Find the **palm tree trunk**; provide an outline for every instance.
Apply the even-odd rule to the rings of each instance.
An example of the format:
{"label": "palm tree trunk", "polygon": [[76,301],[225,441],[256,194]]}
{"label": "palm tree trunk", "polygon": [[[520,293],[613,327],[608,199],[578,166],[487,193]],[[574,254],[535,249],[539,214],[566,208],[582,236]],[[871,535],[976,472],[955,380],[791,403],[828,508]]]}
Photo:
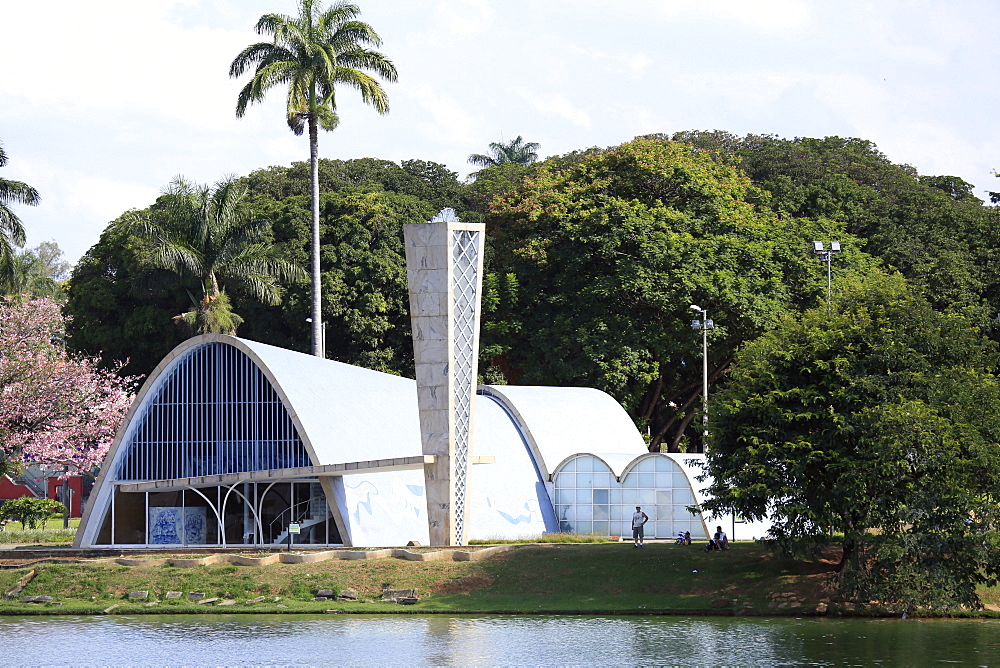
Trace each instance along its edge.
{"label": "palm tree trunk", "polygon": [[312,236],[311,259],[312,293],[312,354],[316,356],[322,356],[321,274],[320,269],[320,224],[319,201],[318,148],[318,123],[314,114],[310,114],[308,121],[310,149],[311,191]]}

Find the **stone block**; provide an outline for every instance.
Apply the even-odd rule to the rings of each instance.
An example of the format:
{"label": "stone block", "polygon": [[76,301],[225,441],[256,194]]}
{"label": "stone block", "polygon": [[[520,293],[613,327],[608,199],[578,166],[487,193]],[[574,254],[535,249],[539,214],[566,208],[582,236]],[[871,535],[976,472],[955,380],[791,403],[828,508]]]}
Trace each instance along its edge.
{"label": "stone block", "polygon": [[[437,364],[419,364],[417,371],[417,385],[418,409],[422,411],[440,411],[448,414],[451,405],[450,400],[451,395],[448,376],[444,374],[443,365]],[[447,420],[442,428],[437,431],[447,431]],[[421,402],[429,400],[433,399],[434,403],[429,405]]]}
{"label": "stone block", "polygon": [[442,431],[434,433],[422,433],[422,452],[426,454],[443,455],[447,456],[449,453],[449,435],[447,431]]}
{"label": "stone block", "polygon": [[316,592],[317,597],[324,598],[334,598],[336,595],[336,591],[329,589],[321,589]]}
{"label": "stone block", "polygon": [[[447,435],[451,433],[452,428],[449,423],[449,416],[447,411],[441,410],[419,410],[419,422],[422,435],[435,435],[440,434],[443,438],[439,437],[426,440],[422,438],[421,442],[426,446],[422,454],[447,454],[449,450],[447,444],[449,440]],[[433,451],[428,451],[427,448],[433,448]]]}
{"label": "stone block", "polygon": [[[445,367],[449,364],[450,356],[450,349],[449,342],[444,338],[437,338],[433,339],[415,339],[413,343],[415,356],[415,360],[419,363],[424,364],[436,364]],[[435,332],[445,328],[433,325]]]}
{"label": "stone block", "polygon": [[424,386],[418,385],[417,390],[419,408],[423,410],[449,410],[451,397],[447,385],[438,385]]}
{"label": "stone block", "polygon": [[348,588],[341,591],[338,598],[341,600],[349,600],[356,601],[358,598],[358,591]]}
{"label": "stone block", "polygon": [[[449,295],[450,285],[449,276],[450,274],[448,268],[407,268],[408,294],[412,301],[417,295],[434,294]],[[450,299],[442,302],[443,308],[439,313],[446,313]]]}
{"label": "stone block", "polygon": [[183,596],[183,592],[177,591],[168,591],[165,595],[165,599],[178,599]]}
{"label": "stone block", "polygon": [[417,598],[417,589],[405,589],[401,590],[385,589],[382,593],[382,602],[398,602],[399,599],[404,598]]}
{"label": "stone block", "polygon": [[410,223],[404,225],[404,236],[406,243],[408,249],[416,249],[428,246],[442,246],[446,244],[447,238],[447,225],[443,223]]}
{"label": "stone block", "polygon": [[412,333],[415,348],[418,348],[414,355],[419,354],[419,347],[425,342],[440,341],[446,346],[448,342],[448,331],[446,318],[441,317],[419,316],[411,319]]}
{"label": "stone block", "polygon": [[217,597],[212,597],[208,598],[202,598],[195,603],[199,605],[213,603],[219,600],[219,598]]}
{"label": "stone block", "polygon": [[138,600],[147,599],[149,595],[148,590],[140,590],[138,591],[133,591],[128,593],[127,598],[130,600]]}
{"label": "stone block", "polygon": [[411,312],[411,317],[423,317],[446,316],[448,312],[449,301],[447,292],[435,291],[416,291],[410,294]]}
{"label": "stone block", "polygon": [[206,594],[202,592],[190,592],[187,597],[189,601],[197,601],[205,598]]}
{"label": "stone block", "polygon": [[54,601],[54,597],[45,595],[35,595],[33,596],[25,596],[21,597],[21,602],[32,603],[50,603]]}

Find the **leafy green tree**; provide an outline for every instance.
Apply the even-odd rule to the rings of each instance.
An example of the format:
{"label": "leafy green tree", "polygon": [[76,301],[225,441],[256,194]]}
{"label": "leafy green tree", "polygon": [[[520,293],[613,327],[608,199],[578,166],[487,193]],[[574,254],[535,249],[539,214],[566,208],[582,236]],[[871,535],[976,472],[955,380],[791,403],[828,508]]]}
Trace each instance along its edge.
{"label": "leafy green tree", "polygon": [[[385,191],[415,196],[432,204],[436,211],[449,206],[462,214],[463,185],[459,182],[457,174],[438,163],[416,159],[399,162],[370,158],[346,160],[319,159],[319,180],[321,193],[350,188],[377,191]],[[254,196],[280,200],[293,196],[310,195],[310,168],[307,162],[294,162],[291,167],[273,167],[252,172],[245,180]]]}
{"label": "leafy green tree", "polygon": [[[191,301],[187,290],[193,286],[178,280],[168,281],[174,275],[164,272],[157,290],[153,290],[148,279],[150,269],[146,253],[148,248],[129,232],[131,214],[113,221],[106,227],[99,240],[80,260],[74,268],[69,281],[67,302],[63,310],[69,317],[67,325],[68,346],[75,351],[102,358],[104,365],[110,368],[121,368],[123,375],[145,375],[151,372],[165,355],[185,338],[180,328],[163,325],[189,307]],[[146,289],[135,289],[141,280]]]}
{"label": "leafy green tree", "polygon": [[259,218],[247,204],[247,188],[235,179],[223,179],[212,188],[191,183],[178,176],[169,186],[151,213],[136,212],[127,216],[130,232],[148,247],[147,262],[154,271],[146,275],[146,287],[156,287],[164,281],[164,271],[177,277],[191,276],[199,279],[201,296],[193,309],[174,318],[196,333],[233,333],[244,320],[234,313],[220,283],[223,279],[235,284],[258,300],[272,304],[279,304],[283,282],[304,278],[304,272],[294,264],[279,256],[269,242],[270,223]]}
{"label": "leafy green tree", "polygon": [[785,139],[768,135],[735,136],[724,131],[676,133],[674,138],[699,148],[738,159],[740,167],[768,196],[768,204],[781,215],[801,220],[830,220],[863,241],[865,251],[901,273],[910,281],[924,288],[929,299],[939,310],[954,305],[977,306],[977,324],[991,327],[1000,308],[1000,274],[993,259],[1000,244],[1000,230],[987,207],[973,194],[972,186],[955,176],[921,176],[913,166],[892,163],[872,142],[863,139],[834,137]]}
{"label": "leafy green tree", "polygon": [[62,251],[55,241],[44,242],[33,248],[16,253],[11,264],[11,274],[0,281],[0,291],[9,296],[26,294],[34,298],[49,297],[60,300],[65,300],[65,284],[72,266],[63,259]]}
{"label": "leafy green tree", "polygon": [[490,142],[489,147],[489,154],[471,154],[468,158],[468,162],[482,168],[493,167],[510,163],[522,165],[530,165],[538,160],[538,150],[541,144],[534,142],[525,142],[520,134],[515,139],[508,142]]}
{"label": "leafy green tree", "polygon": [[65,512],[66,508],[63,504],[55,500],[29,497],[7,500],[0,504],[0,519],[5,521],[12,520],[21,523],[23,529],[30,530],[37,529],[40,524],[43,529],[47,521]]}
{"label": "leafy green tree", "polygon": [[650,449],[700,449],[700,430],[692,428],[701,391],[701,339],[690,329],[691,303],[706,307],[716,324],[709,347],[712,384],[724,376],[736,347],[767,329],[781,313],[797,300],[814,302],[825,290],[807,242],[814,225],[790,225],[752,202],[765,198],[732,166],[709,152],[693,151],[689,145],[656,139],[642,139],[571,161],[541,162],[534,174],[508,193],[495,196],[486,222],[493,242],[489,271],[505,278],[510,297],[485,305],[483,350],[511,383],[596,386],[615,396],[650,437]]}
{"label": "leafy green tree", "polygon": [[979,333],[965,312],[939,313],[899,276],[874,273],[841,286],[832,314],[823,307],[783,318],[778,326],[747,345],[737,356],[729,383],[715,399],[717,407],[708,459],[711,500],[703,505],[710,511],[732,511],[752,519],[770,518],[778,547],[795,553],[839,542],[843,548],[841,586],[844,594],[861,603],[875,602],[891,610],[978,608],[977,585],[997,583],[1000,572],[1000,513],[994,492],[1000,483],[1000,382],[995,375],[998,346]]}
{"label": "leafy green tree", "polygon": [[[31,206],[37,205],[40,201],[40,196],[34,188],[22,182],[0,178],[0,275],[7,276],[12,273],[15,253],[14,246],[20,247],[25,243],[26,235],[22,222],[11,208],[11,204],[23,204]],[[9,158],[0,144],[0,167],[6,166]]]}
{"label": "leafy green tree", "polygon": [[[324,194],[321,202],[323,317],[327,330],[327,356],[340,361],[396,374],[413,375],[405,260],[402,229],[405,223],[426,221],[436,213],[432,205],[411,195],[359,189],[344,189]],[[256,306],[260,314],[252,312],[242,332],[249,337],[301,350],[310,301],[307,286],[298,284],[290,287],[278,313],[273,307]],[[307,197],[301,196],[272,203],[266,214],[273,219],[276,241],[284,245],[289,259],[297,262],[307,257],[310,218]]]}
{"label": "leafy green tree", "polygon": [[263,14],[256,26],[257,34],[270,34],[274,41],[256,43],[243,50],[230,65],[230,77],[239,77],[252,68],[255,74],[239,94],[236,111],[237,117],[243,117],[249,104],[263,101],[268,91],[277,86],[288,85],[286,113],[289,127],[298,135],[308,128],[310,152],[312,232],[311,272],[313,284],[312,311],[312,353],[319,356],[322,333],[321,294],[318,129],[333,130],[339,123],[335,98],[336,86],[341,85],[357,89],[364,101],[382,115],[389,111],[388,99],[379,81],[368,72],[391,82],[397,79],[397,71],[392,62],[382,54],[369,47],[381,46],[381,39],[369,24],[356,20],[361,10],[354,4],[339,1],[324,10],[312,0],[299,0],[299,12],[297,17],[275,14]]}

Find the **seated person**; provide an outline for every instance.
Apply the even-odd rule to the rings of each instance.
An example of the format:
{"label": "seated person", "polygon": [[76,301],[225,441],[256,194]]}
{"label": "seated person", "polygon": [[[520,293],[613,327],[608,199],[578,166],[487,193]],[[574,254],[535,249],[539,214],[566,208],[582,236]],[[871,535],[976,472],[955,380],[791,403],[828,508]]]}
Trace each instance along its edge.
{"label": "seated person", "polygon": [[724,531],[722,531],[721,526],[719,526],[711,539],[705,549],[707,551],[728,549],[728,539]]}

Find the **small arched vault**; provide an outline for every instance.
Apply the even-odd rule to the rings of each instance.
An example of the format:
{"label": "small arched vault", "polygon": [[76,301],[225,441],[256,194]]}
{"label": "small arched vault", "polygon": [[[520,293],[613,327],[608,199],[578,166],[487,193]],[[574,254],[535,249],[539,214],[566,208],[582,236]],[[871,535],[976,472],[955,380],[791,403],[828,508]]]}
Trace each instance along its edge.
{"label": "small arched vault", "polygon": [[[76,547],[311,545],[382,546],[429,541],[424,472],[429,456],[422,454],[416,383],[407,379],[230,336],[204,335],[184,341],[161,362],[141,388],[108,454],[87,505],[75,543]],[[601,462],[620,486],[647,453],[642,439],[622,407],[602,391],[585,388],[481,386],[475,399],[477,417],[468,486],[470,539],[534,537],[566,527],[555,476],[583,456]],[[686,466],[674,464],[690,479]]]}

